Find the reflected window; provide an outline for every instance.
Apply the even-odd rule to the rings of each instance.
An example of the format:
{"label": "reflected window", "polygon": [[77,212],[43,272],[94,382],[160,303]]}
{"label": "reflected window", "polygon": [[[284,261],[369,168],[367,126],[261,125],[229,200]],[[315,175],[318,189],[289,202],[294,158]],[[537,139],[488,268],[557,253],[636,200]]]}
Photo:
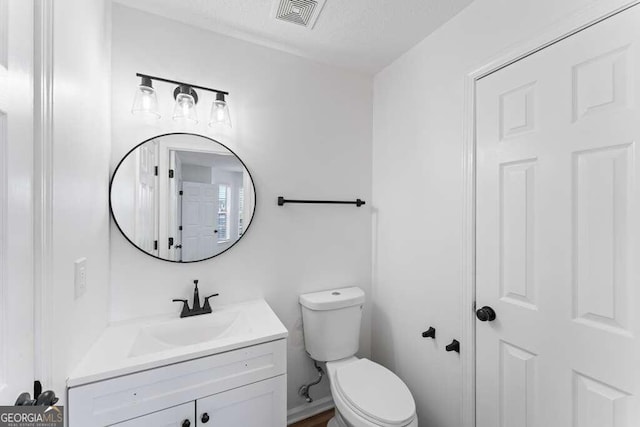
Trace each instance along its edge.
{"label": "reflected window", "polygon": [[224,241],[229,240],[229,233],[230,229],[229,224],[230,217],[229,213],[230,207],[230,186],[225,184],[219,184],[219,199],[218,222],[218,241]]}

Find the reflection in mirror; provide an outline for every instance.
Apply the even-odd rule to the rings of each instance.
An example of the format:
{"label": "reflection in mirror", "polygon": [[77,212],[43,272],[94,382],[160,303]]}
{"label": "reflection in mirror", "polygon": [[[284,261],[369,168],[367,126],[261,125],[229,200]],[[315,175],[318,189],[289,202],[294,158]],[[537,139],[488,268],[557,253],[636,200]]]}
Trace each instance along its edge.
{"label": "reflection in mirror", "polygon": [[155,257],[176,262],[190,262],[204,260],[220,254],[235,244],[247,230],[253,216],[255,204],[255,190],[250,174],[241,160],[225,146],[211,139],[194,134],[176,133],[156,137],[146,141],[136,147],[123,158],[114,173],[111,184],[110,199],[112,214],[117,225],[126,238],[139,249]]}

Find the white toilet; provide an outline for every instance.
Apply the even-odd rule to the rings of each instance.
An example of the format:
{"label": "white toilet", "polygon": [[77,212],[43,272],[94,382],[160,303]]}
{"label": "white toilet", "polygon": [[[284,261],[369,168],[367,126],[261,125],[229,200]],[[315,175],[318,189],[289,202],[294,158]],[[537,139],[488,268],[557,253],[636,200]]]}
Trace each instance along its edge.
{"label": "white toilet", "polygon": [[359,287],[346,288],[301,295],[299,300],[302,307],[304,338],[306,350],[312,359],[326,363],[332,395],[336,408],[336,416],[329,422],[328,427],[418,427],[415,403],[411,393],[403,381],[388,369],[367,359],[359,359],[355,356],[359,346],[360,325],[365,297],[364,293]]}

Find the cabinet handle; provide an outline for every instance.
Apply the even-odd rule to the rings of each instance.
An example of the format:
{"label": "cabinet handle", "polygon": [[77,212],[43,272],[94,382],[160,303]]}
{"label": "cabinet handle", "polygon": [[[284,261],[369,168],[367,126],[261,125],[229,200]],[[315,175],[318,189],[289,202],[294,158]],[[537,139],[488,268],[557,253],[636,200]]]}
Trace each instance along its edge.
{"label": "cabinet handle", "polygon": [[182,422],[181,427],[190,427],[191,425],[190,421],[187,419]]}
{"label": "cabinet handle", "polygon": [[202,423],[206,423],[208,422],[210,418],[208,414],[206,413],[204,413],[201,417],[201,419]]}

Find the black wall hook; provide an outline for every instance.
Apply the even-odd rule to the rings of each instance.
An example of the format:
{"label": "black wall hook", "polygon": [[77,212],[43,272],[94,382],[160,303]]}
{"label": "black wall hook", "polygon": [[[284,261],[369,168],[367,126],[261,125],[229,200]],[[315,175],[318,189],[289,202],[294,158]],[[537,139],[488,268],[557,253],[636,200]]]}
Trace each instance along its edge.
{"label": "black wall hook", "polygon": [[458,353],[460,353],[460,344],[455,338],[450,344],[445,347],[446,351],[449,352],[454,351]]}
{"label": "black wall hook", "polygon": [[431,338],[435,339],[436,335],[436,329],[432,327],[428,327],[430,328],[426,331],[422,332],[422,337],[425,338]]}

